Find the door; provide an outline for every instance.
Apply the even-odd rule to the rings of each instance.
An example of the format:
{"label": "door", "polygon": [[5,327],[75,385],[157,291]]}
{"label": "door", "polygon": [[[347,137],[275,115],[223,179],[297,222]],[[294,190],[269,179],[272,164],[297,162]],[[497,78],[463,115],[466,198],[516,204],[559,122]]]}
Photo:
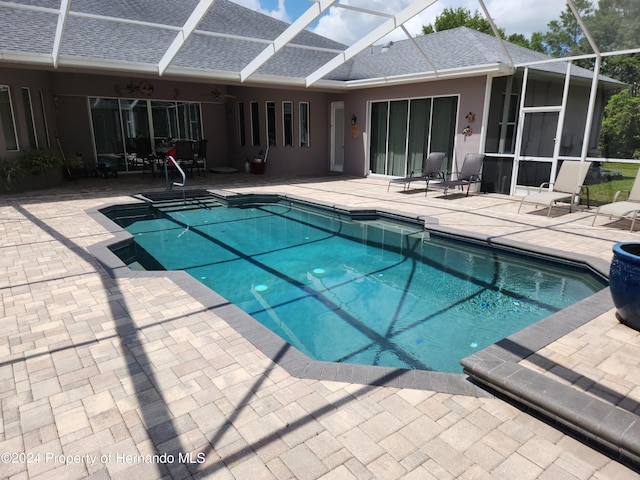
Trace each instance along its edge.
{"label": "door", "polygon": [[538,190],[540,185],[545,182],[549,183],[552,191],[558,168],[560,149],[571,75],[571,63],[568,62],[563,90],[561,104],[557,105],[552,94],[547,90],[537,94],[534,89],[531,95],[527,95],[528,80],[528,67],[525,67],[523,79],[518,125],[519,125],[516,135],[515,152],[510,193],[512,195],[527,195]]}
{"label": "door", "polygon": [[524,111],[521,116],[522,136],[518,135],[516,146],[516,153],[512,178],[515,182],[512,186],[512,195],[526,195],[538,191],[540,185],[545,182],[553,183],[558,166],[559,148],[558,140],[562,128],[561,117],[556,107],[535,107]]}
{"label": "door", "polygon": [[343,172],[344,168],[344,149],[345,131],[344,108],[344,102],[332,102],[331,107],[331,149],[330,170],[333,172]]}

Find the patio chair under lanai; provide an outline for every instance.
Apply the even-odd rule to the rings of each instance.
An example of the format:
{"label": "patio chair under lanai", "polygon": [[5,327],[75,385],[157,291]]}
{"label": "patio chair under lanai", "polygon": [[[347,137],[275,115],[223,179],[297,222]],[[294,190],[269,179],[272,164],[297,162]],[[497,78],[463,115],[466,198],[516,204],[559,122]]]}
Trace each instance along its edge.
{"label": "patio chair under lanai", "polygon": [[410,186],[411,182],[422,181],[426,181],[426,186],[425,197],[429,184],[430,180],[437,179],[444,179],[444,173],[442,169],[446,154],[442,152],[432,152],[427,156],[425,157],[421,171],[417,174],[417,170],[411,171],[410,175],[406,177],[391,179],[388,185],[388,191],[391,184],[396,183],[403,184],[403,190],[407,190]]}
{"label": "patio chair under lanai", "polygon": [[640,210],[640,168],[637,173],[633,184],[626,201],[618,201],[619,196],[626,191],[617,191],[613,199],[612,203],[601,205],[597,210],[592,223],[593,226],[599,214],[611,216],[612,217],[631,218],[631,224],[630,231],[633,231],[634,226],[638,213]]}
{"label": "patio chair under lanai", "polygon": [[444,189],[445,197],[449,189],[453,187],[460,187],[464,192],[464,187],[467,186],[467,190],[466,194],[468,197],[471,185],[481,183],[482,179],[482,172],[485,154],[467,153],[464,158],[459,171],[452,172],[452,176],[455,176],[455,179],[441,182],[433,185],[436,187]]}
{"label": "patio chair under lanai", "polygon": [[523,197],[519,206],[518,213],[524,203],[529,203],[548,206],[547,216],[549,216],[553,205],[560,201],[569,200],[569,212],[571,212],[572,205],[577,197],[579,198],[588,171],[592,162],[580,161],[571,161],[567,160],[562,163],[556,178],[552,191],[543,191],[544,187],[549,185],[549,182],[543,182],[536,193]]}

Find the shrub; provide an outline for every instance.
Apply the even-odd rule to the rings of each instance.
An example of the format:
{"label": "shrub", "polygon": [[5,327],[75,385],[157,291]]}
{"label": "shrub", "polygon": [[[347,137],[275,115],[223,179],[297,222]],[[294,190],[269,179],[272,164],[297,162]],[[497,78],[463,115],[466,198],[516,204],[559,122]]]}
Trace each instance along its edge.
{"label": "shrub", "polygon": [[34,175],[46,174],[50,169],[62,166],[62,160],[60,156],[52,152],[41,149],[34,149],[23,154],[20,161],[24,169]]}

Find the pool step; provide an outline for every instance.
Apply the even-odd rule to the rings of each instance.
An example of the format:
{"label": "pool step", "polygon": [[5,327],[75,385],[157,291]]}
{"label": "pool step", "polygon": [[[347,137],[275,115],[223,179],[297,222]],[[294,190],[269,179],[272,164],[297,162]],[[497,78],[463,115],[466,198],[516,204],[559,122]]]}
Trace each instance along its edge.
{"label": "pool step", "polygon": [[168,213],[180,211],[200,209],[209,209],[221,207],[220,203],[210,197],[205,198],[195,198],[178,201],[154,202],[153,207],[158,210],[164,213]]}
{"label": "pool step", "polygon": [[190,189],[166,191],[160,191],[144,192],[134,196],[151,203],[175,201],[182,201],[186,199],[199,198],[212,198],[211,194],[208,190],[199,188],[201,189]]}

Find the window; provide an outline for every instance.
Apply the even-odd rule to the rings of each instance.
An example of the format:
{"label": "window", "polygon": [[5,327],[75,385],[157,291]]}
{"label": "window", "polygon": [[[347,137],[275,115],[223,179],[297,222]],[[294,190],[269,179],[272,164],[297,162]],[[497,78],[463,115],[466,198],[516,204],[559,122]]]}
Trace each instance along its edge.
{"label": "window", "polygon": [[44,99],[44,95],[42,90],[39,90],[39,96],[43,123],[44,127],[44,132],[45,134],[47,147],[50,148],[51,146],[49,131]]}
{"label": "window", "polygon": [[120,119],[119,99],[97,98],[89,98],[94,135],[95,147],[98,161],[107,160],[110,156],[115,159],[119,159],[124,156],[124,148],[122,138],[122,125]]}
{"label": "window", "polygon": [[438,151],[445,152],[450,163],[453,156],[457,105],[457,97],[438,97],[391,101],[375,102],[371,104],[371,137],[369,151],[371,172],[385,175],[404,176],[413,170],[421,168],[423,160],[429,152]]}
{"label": "window", "polygon": [[151,101],[153,133],[155,138],[169,139],[180,138],[178,124],[178,110],[175,102],[165,101]]}
{"label": "window", "polygon": [[238,106],[238,116],[239,142],[241,146],[246,146],[245,120],[244,103],[239,101]]}
{"label": "window", "polygon": [[142,138],[150,140],[150,130],[149,119],[146,101],[121,99],[120,104],[121,118],[124,131],[125,144],[126,154],[138,153],[138,146]]}
{"label": "window", "polygon": [[274,146],[277,144],[276,139],[276,109],[275,102],[269,101],[266,104],[266,114],[268,142],[268,146]]}
{"label": "window", "polygon": [[21,89],[22,95],[23,105],[27,127],[27,132],[29,143],[30,148],[35,149],[39,147],[38,143],[36,130],[31,99],[30,90],[29,88],[24,87]]}
{"label": "window", "polygon": [[0,122],[2,126],[2,132],[4,137],[5,147],[7,151],[18,151],[18,144],[12,105],[11,100],[9,86],[0,86]]}
{"label": "window", "polygon": [[300,136],[300,147],[309,147],[309,104],[305,102],[301,102],[299,105],[299,116],[300,128],[299,132]]}
{"label": "window", "polygon": [[259,107],[257,102],[251,102],[250,106],[251,110],[252,141],[252,145],[256,146],[260,146],[260,130],[259,125],[260,127],[259,116]]}
{"label": "window", "polygon": [[178,124],[180,131],[179,138],[187,140],[201,140],[201,124],[200,103],[185,102],[183,103],[178,103]]}
{"label": "window", "polygon": [[285,101],[283,104],[283,146],[293,146],[293,103],[289,101]]}

